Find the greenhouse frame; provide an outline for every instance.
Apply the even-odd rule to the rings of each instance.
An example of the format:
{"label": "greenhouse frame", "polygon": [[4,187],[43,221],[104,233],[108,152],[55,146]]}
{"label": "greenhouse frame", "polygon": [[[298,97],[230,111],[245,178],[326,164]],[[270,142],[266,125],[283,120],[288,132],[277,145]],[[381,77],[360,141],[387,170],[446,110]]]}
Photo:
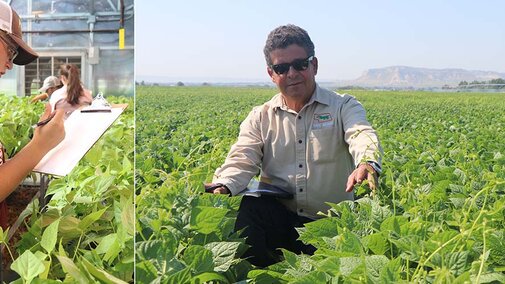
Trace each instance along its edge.
{"label": "greenhouse frame", "polygon": [[0,86],[6,95],[29,96],[37,94],[45,78],[51,75],[58,76],[58,71],[61,64],[69,63],[76,64],[81,70],[81,80],[86,88],[92,91],[93,97],[100,91],[106,96],[134,96],[134,5],[133,0],[92,0],[88,1],[76,0],[12,0],[6,2],[11,5],[21,18],[24,40],[39,54],[39,58],[26,66],[14,66],[13,71],[3,77]]}

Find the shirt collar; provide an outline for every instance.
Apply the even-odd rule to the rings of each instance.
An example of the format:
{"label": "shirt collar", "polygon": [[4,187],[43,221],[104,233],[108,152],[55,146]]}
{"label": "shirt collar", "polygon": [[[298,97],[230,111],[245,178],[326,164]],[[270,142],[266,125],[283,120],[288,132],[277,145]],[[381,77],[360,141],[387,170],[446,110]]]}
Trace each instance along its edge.
{"label": "shirt collar", "polygon": [[323,89],[320,88],[318,84],[316,84],[315,94],[312,95],[310,102],[309,100],[309,104],[315,101],[316,102],[326,105],[329,105],[330,103],[330,97],[328,92],[324,92]]}
{"label": "shirt collar", "polygon": [[278,93],[271,99],[270,104],[273,109],[276,110],[280,108],[280,109],[284,109],[285,107],[284,101],[281,93]]}

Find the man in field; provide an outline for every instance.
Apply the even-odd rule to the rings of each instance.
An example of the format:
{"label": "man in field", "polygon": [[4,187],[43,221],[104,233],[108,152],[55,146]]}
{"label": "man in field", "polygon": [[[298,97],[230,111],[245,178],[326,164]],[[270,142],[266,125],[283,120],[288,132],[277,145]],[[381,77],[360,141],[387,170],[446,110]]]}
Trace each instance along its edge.
{"label": "man in field", "polygon": [[[238,141],[232,147],[223,165],[216,170],[212,185],[214,194],[246,195],[242,199],[236,223],[236,230],[243,229],[247,244],[251,246],[245,255],[252,264],[264,267],[279,261],[279,253],[276,249],[282,247],[294,252],[312,254],[315,248],[297,241],[298,235],[294,228],[318,218],[317,212],[329,209],[325,202],[337,203],[344,200],[353,200],[353,186],[367,179],[371,187],[375,186],[381,163],[380,155],[381,150],[376,133],[367,121],[364,107],[350,95],[341,95],[319,87],[315,80],[318,68],[318,60],[315,56],[314,45],[306,31],[294,25],[276,27],[269,35],[264,50],[268,74],[281,92],[269,101],[253,109],[241,125]],[[246,189],[251,179],[259,173],[260,185],[257,189]],[[293,196],[290,200],[286,192]]]}

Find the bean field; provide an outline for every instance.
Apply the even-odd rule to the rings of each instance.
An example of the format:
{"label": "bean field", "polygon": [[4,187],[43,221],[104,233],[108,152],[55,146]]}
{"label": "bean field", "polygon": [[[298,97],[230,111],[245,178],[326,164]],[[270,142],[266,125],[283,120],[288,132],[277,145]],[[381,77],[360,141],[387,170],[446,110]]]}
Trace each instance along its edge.
{"label": "bean field", "polygon": [[240,256],[246,249],[244,239],[232,230],[241,198],[203,194],[203,183],[211,181],[214,170],[223,162],[230,147],[236,140],[241,122],[253,107],[270,99],[278,91],[270,88],[190,87],[140,87],[136,94],[136,283],[246,283],[430,283],[504,283],[505,277],[505,94],[411,92],[403,91],[347,91],[364,105],[369,120],[377,131],[384,150],[383,169],[378,188],[373,195],[365,184],[355,189],[359,199],[332,204],[329,212],[320,212],[323,217],[300,228],[300,240],[318,248],[313,256],[299,255],[283,250],[284,261],[263,269],[255,268]]}

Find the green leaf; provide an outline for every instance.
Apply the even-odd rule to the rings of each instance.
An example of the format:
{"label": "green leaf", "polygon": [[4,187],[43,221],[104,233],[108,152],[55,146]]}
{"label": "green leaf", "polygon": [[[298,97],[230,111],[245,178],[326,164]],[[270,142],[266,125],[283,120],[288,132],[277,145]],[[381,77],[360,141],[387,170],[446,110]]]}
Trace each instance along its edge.
{"label": "green leaf", "polygon": [[490,258],[497,264],[503,266],[505,266],[505,231],[501,230],[503,231],[496,231],[489,235],[489,239],[488,244],[490,251]]}
{"label": "green leaf", "polygon": [[340,268],[340,257],[331,256],[325,258],[319,262],[316,262],[316,266],[319,271],[325,272],[332,276],[336,276],[339,274]]}
{"label": "green leaf", "polygon": [[355,254],[360,254],[363,252],[363,248],[358,237],[353,233],[345,229],[343,233],[340,235],[336,237],[336,240],[337,250],[341,252]]}
{"label": "green leaf", "polygon": [[[39,274],[39,278],[35,278],[38,279],[42,279],[47,280],[48,275],[50,270],[52,261],[48,260],[43,260],[48,256],[44,254],[44,259],[42,259],[41,258],[39,255],[38,258],[42,260],[43,264],[44,264],[44,268],[45,268],[43,272]],[[39,250],[37,253],[41,253]]]}
{"label": "green leaf", "polygon": [[319,246],[323,246],[326,244],[322,237],[327,237],[331,238],[338,235],[338,223],[336,218],[323,218],[318,220],[304,224],[305,229],[299,230],[300,236],[299,238],[302,242]]}
{"label": "green leaf", "polygon": [[119,255],[121,249],[117,238],[117,234],[113,233],[108,235],[103,238],[102,239],[99,244],[96,248],[95,251],[99,254],[105,254],[103,258],[105,262],[106,261],[110,261]]}
{"label": "green leaf", "polygon": [[467,271],[459,276],[454,280],[453,284],[464,284],[471,283],[471,275],[470,271]]}
{"label": "green leaf", "polygon": [[284,279],[285,277],[284,275],[278,272],[269,270],[250,270],[247,276],[248,279],[252,279],[255,281],[252,283],[256,283],[260,284],[262,283],[275,284],[286,283],[288,279]]}
{"label": "green leaf", "polygon": [[38,258],[30,251],[26,250],[23,254],[12,263],[10,268],[19,274],[23,280],[29,283],[36,277],[41,273],[44,272],[45,268],[44,263]]}
{"label": "green leaf", "polygon": [[389,249],[389,245],[388,244],[387,239],[384,235],[384,233],[380,232],[381,233],[376,233],[366,236],[362,239],[363,246],[368,249],[372,251],[374,254],[381,255],[385,254],[385,252]]}
{"label": "green leaf", "polygon": [[468,261],[469,251],[463,251],[461,252],[449,253],[446,255],[446,259],[445,259],[447,267],[450,269],[451,273],[457,276],[461,275],[471,267],[471,263]]}
{"label": "green leaf", "polygon": [[396,259],[391,260],[384,266],[380,272],[380,283],[397,283],[401,281],[402,263],[400,258],[396,258]]}
{"label": "green leaf", "polygon": [[42,279],[36,278],[30,283],[35,284],[61,284],[61,282],[62,281],[58,280]]}
{"label": "green leaf", "polygon": [[205,272],[195,276],[191,279],[191,283],[214,283],[214,281],[217,281],[223,283],[227,283],[229,282],[227,278],[220,274],[215,272]]}
{"label": "green leaf", "polygon": [[306,284],[323,283],[327,283],[327,277],[325,273],[324,272],[316,271],[312,271],[304,276],[289,283],[296,284]]}
{"label": "green leaf", "polygon": [[380,230],[383,232],[393,231],[399,235],[401,234],[401,231],[400,226],[407,222],[408,221],[406,217],[400,216],[390,216],[381,223]]}
{"label": "green leaf", "polygon": [[111,284],[125,284],[128,283],[124,281],[115,277],[102,269],[97,268],[87,260],[85,258],[81,258],[81,262],[89,273],[95,277],[99,280],[104,283]]}
{"label": "green leaf", "polygon": [[136,263],[135,268],[135,283],[150,283],[155,279],[158,277],[157,270],[155,266],[151,261],[145,260],[144,261],[138,262]]}
{"label": "green leaf", "polygon": [[9,231],[10,227],[6,228],[4,232],[3,227],[0,226],[0,244],[6,244],[8,242],[7,237],[8,239]]}
{"label": "green leaf", "polygon": [[[429,252],[439,251],[439,254],[443,254],[450,251],[458,244],[457,239],[453,239],[455,236],[459,235],[459,232],[454,230],[448,230],[444,231],[433,234],[427,242],[425,242],[425,246]],[[444,245],[445,243],[445,247],[441,250],[439,250],[442,245]],[[450,242],[449,242],[452,238],[453,240],[454,241]]]}
{"label": "green leaf", "polygon": [[45,229],[40,243],[43,248],[50,254],[53,250],[57,241],[58,228],[60,220],[61,219],[58,219],[52,223]]}
{"label": "green leaf", "polygon": [[[488,273],[482,274],[479,276],[479,282],[477,283],[505,283],[505,276],[503,273],[499,273],[493,272],[492,273]],[[476,283],[477,279],[477,277],[473,275],[471,277],[471,281],[472,283]]]}
{"label": "green leaf", "polygon": [[91,224],[96,221],[100,219],[100,218],[104,213],[107,209],[108,208],[105,208],[98,211],[92,213],[83,218],[79,224],[78,225],[79,230],[83,231],[81,232],[86,232],[86,231]]}
{"label": "green leaf", "polygon": [[414,235],[409,235],[405,237],[396,238],[390,235],[388,240],[396,246],[400,254],[399,256],[404,259],[409,259],[407,260],[418,262],[421,256],[420,253],[422,253],[423,249],[421,245],[421,240],[418,236]]}
{"label": "green leaf", "polygon": [[234,261],[234,258],[238,248],[241,243],[239,242],[215,242],[204,245],[204,247],[208,249],[212,252],[213,256],[213,260],[215,267],[215,271],[219,272],[223,272],[227,271]]}
{"label": "green leaf", "polygon": [[134,205],[132,201],[130,204],[126,204],[123,208],[121,214],[121,219],[122,225],[126,230],[126,232],[130,235],[134,235],[135,231],[135,222],[134,209]]}
{"label": "green leaf", "polygon": [[361,258],[359,257],[342,257],[340,260],[340,271],[342,275],[347,276],[351,275],[351,274],[356,272],[361,273],[364,269],[364,264]]}
{"label": "green leaf", "polygon": [[89,283],[90,281],[86,276],[84,273],[82,273],[72,260],[70,258],[63,256],[57,256],[57,257],[61,264],[64,271],[68,274],[76,281],[79,283],[86,284],[84,283]]}
{"label": "green leaf", "polygon": [[100,147],[92,147],[86,154],[84,158],[86,161],[93,165],[95,165],[99,163],[100,159],[102,156],[102,148]]}
{"label": "green leaf", "polygon": [[386,256],[382,255],[373,255],[369,256],[365,256],[365,264],[366,268],[367,276],[372,283],[379,283],[380,279],[380,274],[384,267],[386,267],[389,262],[389,260]]}
{"label": "green leaf", "polygon": [[229,210],[220,208],[208,207],[197,206],[191,211],[190,228],[200,232],[204,234],[209,234],[215,231],[220,231],[220,224],[222,223],[223,219]]}
{"label": "green leaf", "polygon": [[285,262],[291,267],[296,269],[298,265],[298,256],[294,253],[286,249],[281,249],[282,252],[284,257]]}
{"label": "green leaf", "polygon": [[188,266],[193,268],[193,271],[197,274],[205,272],[209,272],[213,271],[214,267],[213,258],[213,253],[207,249],[202,246],[197,245],[193,245],[186,248],[184,252],[183,259]]}
{"label": "green leaf", "polygon": [[132,163],[129,158],[125,155],[123,158],[122,169],[123,172],[127,173],[132,172],[133,166],[132,168]]}
{"label": "green leaf", "polygon": [[166,240],[156,240],[144,241],[136,242],[136,253],[139,255],[140,259],[146,259],[144,260],[155,259],[170,259],[174,258],[177,248],[177,243],[175,239],[171,233],[166,235]]}
{"label": "green leaf", "polygon": [[184,269],[173,274],[168,275],[168,277],[164,278],[162,282],[167,284],[171,284],[188,283],[191,279],[191,268],[187,267],[189,268]]}
{"label": "green leaf", "polygon": [[80,220],[74,217],[70,216],[65,216],[60,219],[59,232],[61,237],[65,239],[72,239],[80,236],[81,234],[81,230],[79,227]]}
{"label": "green leaf", "polygon": [[109,187],[113,185],[116,177],[115,176],[103,175],[101,176],[95,180],[95,189],[94,194],[99,197],[105,192],[109,189]]}

